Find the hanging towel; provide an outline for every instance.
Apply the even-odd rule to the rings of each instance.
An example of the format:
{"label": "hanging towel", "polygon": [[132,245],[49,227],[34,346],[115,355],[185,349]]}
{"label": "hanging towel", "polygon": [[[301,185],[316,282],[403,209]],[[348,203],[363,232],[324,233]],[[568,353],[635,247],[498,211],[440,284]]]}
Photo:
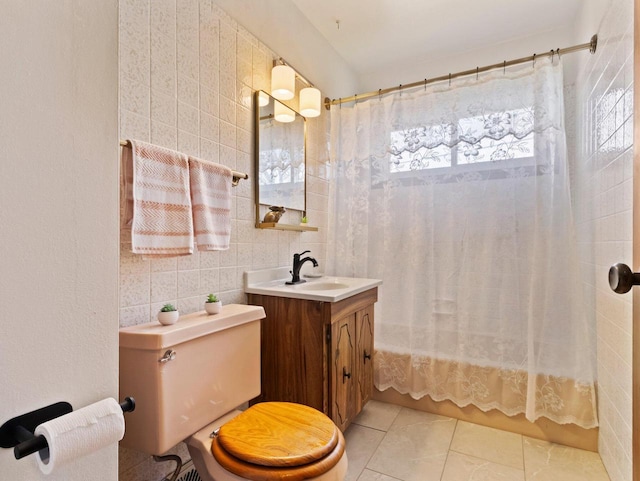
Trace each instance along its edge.
{"label": "hanging towel", "polygon": [[227,250],[229,246],[231,230],[231,199],[232,171],[228,167],[193,157],[188,157],[189,165],[191,197],[193,208],[193,219],[196,245],[199,251],[222,250]]}
{"label": "hanging towel", "polygon": [[131,139],[131,148],[124,148],[123,155],[125,210],[123,218],[126,227],[131,227],[132,252],[150,257],[168,257],[192,254],[194,241],[189,186],[188,159],[186,155],[161,147]]}

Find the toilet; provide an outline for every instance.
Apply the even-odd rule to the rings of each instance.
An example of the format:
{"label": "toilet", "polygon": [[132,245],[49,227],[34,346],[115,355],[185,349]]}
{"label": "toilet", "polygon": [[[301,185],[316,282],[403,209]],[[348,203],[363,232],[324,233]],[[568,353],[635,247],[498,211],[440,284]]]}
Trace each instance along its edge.
{"label": "toilet", "polygon": [[136,410],[127,416],[122,446],[154,455],[161,455],[183,440],[186,444],[196,469],[203,481],[248,480],[258,481],[285,480],[343,481],[348,466],[344,437],[337,427],[327,416],[313,408],[299,404],[284,402],[266,402],[256,404],[244,410],[237,409],[260,394],[260,320],[266,316],[262,307],[232,304],[223,307],[221,314],[211,315],[201,312],[181,316],[176,324],[164,326],[154,322],[120,329],[120,390],[135,398]]}

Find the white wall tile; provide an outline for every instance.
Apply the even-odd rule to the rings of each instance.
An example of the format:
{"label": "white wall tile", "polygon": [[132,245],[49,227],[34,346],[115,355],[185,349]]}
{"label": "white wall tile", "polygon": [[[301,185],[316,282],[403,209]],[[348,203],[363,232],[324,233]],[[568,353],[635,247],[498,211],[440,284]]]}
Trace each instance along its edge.
{"label": "white wall tile", "polygon": [[178,150],[183,153],[188,155],[199,156],[199,139],[198,135],[182,130],[178,130]]}
{"label": "white wall tile", "polygon": [[177,0],[176,10],[177,12],[177,26],[176,30],[178,43],[189,47],[190,48],[197,48],[199,43],[199,29],[200,25],[199,16],[199,4],[198,0]]}
{"label": "white wall tile", "polygon": [[151,29],[154,29],[163,34],[171,37],[175,39],[176,35],[176,0],[153,0],[150,5],[150,21]]}
{"label": "white wall tile", "polygon": [[159,302],[165,299],[177,298],[177,275],[175,271],[171,272],[155,272],[151,274],[151,302]]}
{"label": "white wall tile", "polygon": [[200,270],[191,270],[189,271],[178,271],[177,278],[178,276],[178,299],[196,296],[200,294]]}
{"label": "white wall tile", "polygon": [[253,75],[252,64],[249,60],[248,62],[238,59],[236,69],[236,81],[240,84],[244,84],[251,87],[253,80]]}
{"label": "white wall tile", "polygon": [[177,125],[177,104],[175,96],[166,94],[162,91],[155,92],[151,93],[150,109],[152,121],[158,121],[175,128]]}
{"label": "white wall tile", "polygon": [[229,98],[224,96],[220,96],[219,101],[219,113],[220,119],[227,123],[234,124],[236,123],[236,103]]}
{"label": "white wall tile", "polygon": [[198,108],[199,104],[199,83],[193,78],[183,75],[179,71],[178,76],[178,82],[177,86],[178,90],[178,100],[190,105],[195,108]]}
{"label": "white wall tile", "polygon": [[253,153],[253,137],[251,132],[238,127],[236,130],[236,148],[238,152],[247,153]]}
{"label": "white wall tile", "polygon": [[215,116],[204,113],[200,113],[200,136],[205,139],[216,142],[216,144],[219,140],[220,134],[220,125],[219,119]]}
{"label": "white wall tile", "polygon": [[178,42],[177,47],[177,66],[179,74],[186,76],[197,81],[199,80],[199,53],[198,49],[191,46],[188,46],[182,43]]}
{"label": "white wall tile", "polygon": [[198,109],[179,100],[177,108],[178,116],[178,129],[192,134],[199,135],[199,111]]}
{"label": "white wall tile", "polygon": [[227,97],[228,99],[235,100],[236,98],[236,80],[235,69],[233,72],[229,73],[221,68],[219,78],[219,91],[221,95]]}
{"label": "white wall tile", "polygon": [[149,86],[134,80],[125,75],[122,75],[120,81],[120,100],[121,104],[129,106],[129,110],[135,114],[148,117],[150,114],[150,90]]}
{"label": "white wall tile", "polygon": [[219,149],[220,151],[219,159],[219,163],[228,167],[232,169],[236,169],[236,160],[237,152],[233,146],[223,145],[221,144]]}
{"label": "white wall tile", "polygon": [[218,142],[209,140],[201,136],[200,143],[200,154],[201,158],[214,162],[219,163],[219,146]]}
{"label": "white wall tile", "polygon": [[120,112],[120,138],[127,139],[135,139],[149,142],[150,138],[150,121],[148,117],[139,115],[127,110],[121,109]]}
{"label": "white wall tile", "polygon": [[177,82],[176,61],[176,50],[174,37],[154,29],[151,33],[150,54],[150,67],[151,71],[150,78],[150,85],[154,91],[162,91],[171,96],[175,96]]}
{"label": "white wall tile", "polygon": [[168,125],[161,122],[152,121],[151,126],[151,143],[168,148],[173,150],[177,149],[177,134],[175,126]]}
{"label": "white wall tile", "polygon": [[200,269],[200,280],[201,292],[203,295],[207,295],[210,293],[218,293],[220,289],[219,288],[219,269],[215,268],[211,269]]}
{"label": "white wall tile", "polygon": [[148,272],[143,274],[125,274],[120,276],[120,307],[132,307],[150,303],[150,275]]}
{"label": "white wall tile", "polygon": [[214,116],[219,116],[219,95],[217,90],[210,88],[206,87],[204,83],[201,83],[200,92],[200,107],[201,111]]}
{"label": "white wall tile", "polygon": [[236,129],[235,125],[221,120],[220,125],[220,136],[219,140],[221,145],[235,149],[236,145]]}
{"label": "white wall tile", "polygon": [[153,259],[150,261],[151,267],[151,272],[168,272],[177,270],[177,258],[173,257],[174,258],[163,258]]}

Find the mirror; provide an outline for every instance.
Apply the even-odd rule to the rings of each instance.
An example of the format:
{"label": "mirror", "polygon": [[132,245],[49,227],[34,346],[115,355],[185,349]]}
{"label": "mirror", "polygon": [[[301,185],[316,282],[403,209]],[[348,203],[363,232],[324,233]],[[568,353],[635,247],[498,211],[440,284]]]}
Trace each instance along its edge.
{"label": "mirror", "polygon": [[256,143],[255,148],[256,184],[256,214],[259,218],[260,205],[275,206],[282,206],[286,209],[306,211],[305,119],[301,115],[263,91],[255,91],[254,99]]}

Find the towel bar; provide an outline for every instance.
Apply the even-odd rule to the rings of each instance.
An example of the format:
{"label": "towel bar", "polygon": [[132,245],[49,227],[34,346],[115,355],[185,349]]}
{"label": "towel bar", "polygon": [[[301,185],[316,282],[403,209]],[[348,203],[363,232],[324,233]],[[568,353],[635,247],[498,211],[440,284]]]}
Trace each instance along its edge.
{"label": "towel bar", "polygon": [[[232,177],[233,175],[232,184],[233,186],[237,186],[240,180],[243,179],[248,179],[249,177],[247,173],[240,172],[234,171],[232,169]],[[131,143],[127,140],[121,140],[120,142],[120,146],[131,148]]]}

